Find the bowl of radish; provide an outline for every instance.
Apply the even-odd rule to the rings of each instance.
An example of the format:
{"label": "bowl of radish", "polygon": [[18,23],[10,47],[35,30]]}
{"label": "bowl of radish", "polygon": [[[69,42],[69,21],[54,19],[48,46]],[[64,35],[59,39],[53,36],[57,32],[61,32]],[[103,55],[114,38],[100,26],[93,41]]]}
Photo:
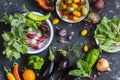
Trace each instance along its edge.
{"label": "bowl of radish", "polygon": [[71,23],[76,23],[82,21],[87,15],[89,11],[89,4],[88,0],[57,0],[56,5],[56,11],[59,17],[64,21]]}
{"label": "bowl of radish", "polygon": [[[36,27],[34,25],[34,28],[32,22],[31,23],[30,22],[28,19],[28,25],[30,23],[30,25],[31,26],[32,23],[32,27],[27,28],[29,29],[27,29],[27,33],[24,39],[25,43],[28,47],[28,49],[27,53],[30,54],[35,54],[40,53],[46,49],[47,49],[50,44],[51,44],[54,34],[53,26],[52,25],[48,18],[50,17],[50,14],[45,15],[45,16],[40,13],[36,12],[32,12],[31,14],[27,13],[25,14],[26,18],[30,19],[31,20],[33,20],[36,25]],[[38,19],[39,19],[40,16],[40,19],[43,18],[45,19],[39,21]],[[35,20],[35,17],[39,17],[37,18]],[[37,27],[37,30],[36,28]]]}

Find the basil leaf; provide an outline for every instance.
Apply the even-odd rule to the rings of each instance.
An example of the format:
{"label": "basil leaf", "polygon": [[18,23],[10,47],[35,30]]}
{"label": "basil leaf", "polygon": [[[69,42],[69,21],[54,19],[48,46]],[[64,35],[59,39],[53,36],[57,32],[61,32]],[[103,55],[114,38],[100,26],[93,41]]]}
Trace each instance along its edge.
{"label": "basil leaf", "polygon": [[12,54],[13,53],[12,55],[14,56],[11,56],[16,58],[14,59],[19,59],[21,57],[20,52],[14,49],[13,50]]}
{"label": "basil leaf", "polygon": [[22,44],[21,47],[22,51],[21,49],[22,54],[24,54],[28,51],[28,47],[24,44]]}
{"label": "basil leaf", "polygon": [[10,41],[13,37],[13,35],[9,32],[4,32],[2,35],[3,40],[6,41]]}
{"label": "basil leaf", "polygon": [[90,77],[90,71],[87,71],[92,69],[90,67],[89,69],[89,64],[85,61],[80,59],[77,63],[77,68],[79,69],[71,70],[69,73],[69,75],[77,76],[84,77]]}

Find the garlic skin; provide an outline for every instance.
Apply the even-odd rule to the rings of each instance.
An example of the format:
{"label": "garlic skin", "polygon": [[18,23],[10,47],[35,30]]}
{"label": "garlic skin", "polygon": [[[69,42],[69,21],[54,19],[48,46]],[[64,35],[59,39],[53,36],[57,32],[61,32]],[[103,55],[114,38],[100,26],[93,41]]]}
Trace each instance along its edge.
{"label": "garlic skin", "polygon": [[63,38],[59,40],[59,43],[62,44],[68,43],[69,42],[65,41]]}
{"label": "garlic skin", "polygon": [[101,58],[97,63],[96,67],[98,71],[102,71],[100,72],[107,71],[111,71],[111,69],[110,69],[108,60],[104,58]]}

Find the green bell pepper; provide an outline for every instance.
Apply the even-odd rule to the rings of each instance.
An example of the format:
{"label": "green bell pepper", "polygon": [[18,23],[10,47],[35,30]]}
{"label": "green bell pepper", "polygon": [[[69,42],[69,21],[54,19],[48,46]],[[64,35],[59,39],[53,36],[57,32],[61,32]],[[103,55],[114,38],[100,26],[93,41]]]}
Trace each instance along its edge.
{"label": "green bell pepper", "polygon": [[29,62],[28,60],[28,65],[30,65],[35,69],[41,69],[44,63],[44,59],[42,57],[35,55],[33,55],[28,58]]}
{"label": "green bell pepper", "polygon": [[98,58],[100,54],[100,50],[98,49],[91,49],[87,54],[87,55],[85,59],[86,63],[87,61],[89,65],[88,72],[90,70],[93,65],[94,65]]}

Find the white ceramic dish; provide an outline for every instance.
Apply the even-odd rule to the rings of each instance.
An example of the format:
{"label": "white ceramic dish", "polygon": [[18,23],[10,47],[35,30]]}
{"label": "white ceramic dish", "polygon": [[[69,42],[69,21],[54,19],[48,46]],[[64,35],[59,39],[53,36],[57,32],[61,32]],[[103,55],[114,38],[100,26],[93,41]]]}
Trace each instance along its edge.
{"label": "white ceramic dish", "polygon": [[[37,50],[30,47],[28,47],[28,49],[27,53],[30,54],[35,54],[40,53],[48,48],[52,41],[54,34],[53,26],[52,25],[50,21],[49,20],[48,18],[45,22],[46,22],[50,29],[50,37],[45,40],[42,45],[44,45],[39,49]],[[36,12],[32,12],[38,15],[42,15],[43,17],[43,14]],[[26,15],[25,13],[24,15]]]}
{"label": "white ceramic dish", "polygon": [[[113,49],[111,50],[101,49],[104,51],[111,53],[119,52],[120,50],[120,41],[119,44],[118,42],[116,46],[112,46]],[[95,39],[96,42],[99,46],[99,40],[97,39]]]}
{"label": "white ceramic dish", "polygon": [[[77,21],[75,21],[67,19],[63,19],[61,13],[60,15],[59,6],[58,5],[61,0],[57,0],[56,5],[56,11],[59,17],[64,21],[71,23],[76,23],[82,21],[84,19],[85,19],[86,16],[85,16],[79,17],[81,18]],[[88,0],[86,0],[86,5],[85,5],[87,8],[89,12],[89,4]]]}

